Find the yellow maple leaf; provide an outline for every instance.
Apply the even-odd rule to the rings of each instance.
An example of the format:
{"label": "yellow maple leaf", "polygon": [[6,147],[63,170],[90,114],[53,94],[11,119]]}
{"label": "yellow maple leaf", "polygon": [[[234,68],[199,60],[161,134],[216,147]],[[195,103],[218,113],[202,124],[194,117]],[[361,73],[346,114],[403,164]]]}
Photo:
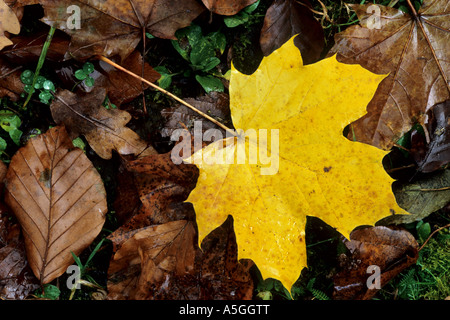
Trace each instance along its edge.
{"label": "yellow maple leaf", "polygon": [[[382,159],[387,152],[368,145],[347,140],[343,135],[344,127],[364,114],[366,107],[384,76],[375,75],[359,66],[341,64],[332,57],[311,65],[304,66],[299,52],[291,40],[264,59],[256,72],[250,76],[244,75],[233,69],[230,81],[230,99],[232,120],[235,127],[244,130],[240,135],[217,141],[197,152],[185,161],[199,165],[200,173],[197,185],[186,201],[193,203],[196,212],[200,241],[210,232],[225,221],[228,215],[233,215],[238,249],[238,258],[251,258],[260,270],[263,278],[273,277],[280,280],[289,290],[306,264],[305,227],[306,215],[319,217],[347,237],[356,226],[371,224],[392,213],[405,213],[397,204],[391,189],[392,178],[383,170]],[[240,153],[245,147],[245,160]]]}

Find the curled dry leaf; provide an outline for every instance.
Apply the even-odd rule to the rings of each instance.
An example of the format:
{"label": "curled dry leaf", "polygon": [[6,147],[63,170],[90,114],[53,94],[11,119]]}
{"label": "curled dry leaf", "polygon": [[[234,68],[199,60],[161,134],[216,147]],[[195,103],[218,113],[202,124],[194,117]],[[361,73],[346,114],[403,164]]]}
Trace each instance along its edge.
{"label": "curled dry leaf", "polygon": [[95,88],[93,91],[84,95],[78,95],[73,93],[68,90],[58,90],[50,107],[53,118],[57,124],[64,124],[71,140],[83,134],[92,148],[98,155],[104,159],[110,159],[112,156],[112,150],[116,150],[120,154],[124,155],[131,154],[139,154],[147,147],[147,143],[141,139],[135,132],[124,126],[132,119],[128,112],[117,109],[106,109],[102,104],[106,96],[106,90],[103,88]]}
{"label": "curled dry leaf", "polygon": [[20,31],[20,25],[19,21],[17,17],[13,11],[4,1],[5,0],[0,0],[0,50],[7,46],[13,43],[5,36],[5,32],[9,32],[17,35]]}
{"label": "curled dry leaf", "polygon": [[261,32],[260,41],[262,51],[266,57],[280,47],[293,36],[298,34],[295,39],[294,43],[300,49],[305,65],[318,61],[323,50],[325,43],[323,29],[319,22],[313,16],[310,10],[311,6],[307,0],[301,0],[301,3],[295,0],[275,0],[271,6],[267,11]]}
{"label": "curled dry leaf", "polygon": [[101,177],[81,149],[73,147],[72,142],[63,127],[54,127],[45,133],[31,139],[12,157],[6,178],[6,189],[5,202],[10,206],[20,223],[24,236],[28,261],[35,275],[42,284],[48,283],[65,272],[67,267],[73,262],[72,253],[79,255],[95,238],[101,230],[104,223],[107,210],[106,195]]}
{"label": "curled dry leaf", "polygon": [[354,122],[349,133],[349,137],[387,150],[405,133],[410,130],[417,119],[422,123],[424,114],[433,106],[450,98],[450,56],[450,25],[448,0],[424,0],[422,7],[417,13],[408,14],[394,8],[377,5],[380,11],[379,18],[374,22],[371,4],[359,5],[352,5],[358,16],[361,26],[353,26],[335,36],[336,43],[329,54],[337,53],[338,61],[351,64],[359,64],[376,74],[389,74],[380,85],[375,95],[367,107],[368,114]]}
{"label": "curled dry leaf", "polygon": [[244,8],[256,2],[258,0],[202,0],[205,6],[211,11],[217,14],[224,15],[235,15]]}
{"label": "curled dry leaf", "polygon": [[[408,231],[391,229],[383,226],[376,226],[353,231],[350,236],[350,240],[344,239],[344,243],[350,253],[341,256],[341,271],[334,276],[334,286],[333,298],[341,300],[367,300],[372,298],[378,290],[404,269],[416,262],[418,258],[418,244],[412,235]],[[371,287],[376,284],[374,277],[368,279],[375,271],[368,266],[375,266],[380,271],[379,288]]]}
{"label": "curled dry leaf", "polygon": [[[205,9],[195,0],[158,0],[140,1],[120,0],[116,1],[84,0],[39,0],[45,11],[44,22],[61,30],[72,36],[68,58],[72,56],[81,59],[97,55],[113,56],[118,54],[123,60],[132,52],[143,38],[144,30],[157,37],[169,39],[175,39],[175,31],[188,25]],[[74,12],[66,9],[73,5],[80,7],[80,23],[79,28],[74,28],[66,23]]]}

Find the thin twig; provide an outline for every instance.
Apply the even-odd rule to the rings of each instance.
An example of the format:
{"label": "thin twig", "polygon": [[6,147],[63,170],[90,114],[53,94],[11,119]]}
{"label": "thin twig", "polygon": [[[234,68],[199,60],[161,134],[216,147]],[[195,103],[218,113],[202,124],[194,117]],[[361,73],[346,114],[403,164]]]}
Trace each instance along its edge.
{"label": "thin twig", "polygon": [[427,243],[431,238],[434,234],[446,228],[450,227],[450,223],[444,226],[439,228],[432,232],[426,240],[421,246],[418,250],[420,252]]}
{"label": "thin twig", "polygon": [[149,81],[119,65],[107,58],[103,56],[97,56],[97,59],[101,60],[128,74],[154,88],[167,95],[173,99],[194,111],[215,124],[221,128],[228,132],[234,136],[237,136],[237,133],[223,124],[219,122],[210,116],[204,113],[196,108],[175,95],[164,89]]}

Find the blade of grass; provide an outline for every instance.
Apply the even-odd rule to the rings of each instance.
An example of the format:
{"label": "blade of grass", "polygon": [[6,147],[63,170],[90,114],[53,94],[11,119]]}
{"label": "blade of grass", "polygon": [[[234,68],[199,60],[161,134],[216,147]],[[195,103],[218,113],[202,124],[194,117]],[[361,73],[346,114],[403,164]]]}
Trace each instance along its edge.
{"label": "blade of grass", "polygon": [[35,88],[34,88],[37,78],[44,63],[47,53],[49,47],[52,40],[52,38],[56,29],[53,27],[51,27],[47,36],[47,38],[43,46],[34,75],[34,76],[32,84],[32,88],[28,94],[28,95],[25,102],[24,103],[23,108],[25,108],[29,101],[30,101],[31,97],[35,90]]}

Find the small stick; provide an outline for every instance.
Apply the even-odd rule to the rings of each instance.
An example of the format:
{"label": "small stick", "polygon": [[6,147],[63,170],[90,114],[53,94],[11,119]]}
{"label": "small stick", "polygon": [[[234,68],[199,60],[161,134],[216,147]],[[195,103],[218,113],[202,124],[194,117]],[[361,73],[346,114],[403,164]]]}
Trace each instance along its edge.
{"label": "small stick", "polygon": [[105,62],[126,73],[156,89],[167,95],[173,99],[184,105],[202,116],[207,119],[234,136],[237,136],[237,133],[233,130],[224,125],[216,120],[210,116],[204,113],[188,103],[173,94],[151,82],[130,71],[126,69],[107,58],[103,56],[97,56],[97,60],[98,59]]}

